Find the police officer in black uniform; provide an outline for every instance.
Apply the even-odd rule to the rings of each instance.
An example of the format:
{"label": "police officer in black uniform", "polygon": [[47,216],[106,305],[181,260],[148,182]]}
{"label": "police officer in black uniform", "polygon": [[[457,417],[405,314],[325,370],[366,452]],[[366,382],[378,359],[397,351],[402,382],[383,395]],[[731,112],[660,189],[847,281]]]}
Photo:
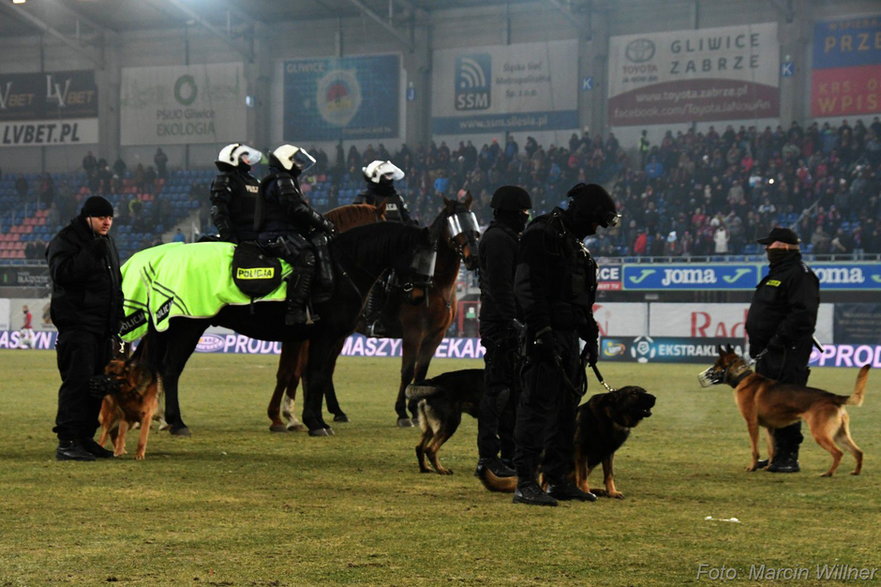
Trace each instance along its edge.
{"label": "police officer in black uniform", "polygon": [[[600,185],[579,183],[568,192],[568,208],[558,208],[532,221],[522,235],[515,277],[515,297],[523,312],[526,329],[526,364],[523,375],[523,390],[517,410],[515,429],[515,466],[519,481],[512,501],[532,505],[557,505],[557,500],[596,501],[595,495],[580,490],[569,476],[573,469],[575,419],[578,402],[586,390],[585,363],[595,364],[598,354],[598,328],[592,313],[597,284],[597,266],[582,241],[586,236],[594,234],[598,226],[616,226],[619,220],[614,201]],[[549,485],[546,494],[537,483],[539,464]],[[579,338],[585,341],[585,353],[579,354]]]}
{"label": "police officer in black uniform", "polygon": [[416,224],[411,218],[405,202],[401,196],[396,190],[393,182],[403,179],[405,175],[402,170],[389,161],[375,160],[361,170],[366,183],[366,189],[355,198],[354,203],[365,203],[375,205],[386,204],[385,216],[387,221],[398,222],[406,224]]}
{"label": "police officer in black uniform", "polygon": [[232,143],[224,147],[219,153],[215,164],[219,172],[211,184],[210,197],[212,205],[210,212],[212,220],[218,230],[221,240],[236,243],[256,240],[257,236],[254,226],[254,218],[260,183],[250,172],[252,166],[258,163],[262,157],[261,152],[247,145],[239,143]]}
{"label": "police officer in black uniform", "polygon": [[[364,203],[378,206],[385,203],[385,217],[387,221],[408,224],[417,224],[411,218],[405,202],[394,186],[394,182],[402,179],[406,176],[402,170],[389,161],[383,160],[375,160],[361,170],[366,183],[365,191],[357,195],[353,203]],[[394,273],[390,271],[379,279],[370,292],[364,311],[367,335],[373,337],[383,337],[388,333],[383,321],[383,311],[390,292],[395,283]]]}
{"label": "police officer in black uniform", "polygon": [[517,320],[518,316],[513,287],[517,258],[518,240],[526,225],[532,204],[528,192],[519,186],[506,185],[499,188],[493,194],[490,205],[493,210],[493,220],[479,241],[480,314],[479,319],[481,341],[486,350],[484,357],[485,367],[485,389],[480,406],[477,441],[479,456],[477,475],[484,466],[498,477],[509,477],[517,474],[512,468],[514,447],[513,434],[514,416],[519,387],[519,344],[521,325]]}
{"label": "police officer in black uniform", "polygon": [[[769,261],[769,273],[757,286],[749,310],[746,325],[750,346],[750,356],[757,359],[756,370],[759,374],[779,381],[803,386],[807,384],[810,371],[807,366],[810,357],[819,303],[819,279],[801,259],[798,236],[791,229],[774,227],[768,236],[757,241],[765,246]],[[770,472],[792,473],[800,470],[798,459],[799,447],[803,439],[800,421],[792,425],[773,430],[774,454],[769,465],[762,460],[760,466],[767,465]]]}
{"label": "police officer in black uniform", "polygon": [[112,205],[103,197],[93,196],[86,200],[79,214],[50,241],[46,252],[52,287],[50,312],[52,321],[58,330],[57,349],[57,364],[62,380],[59,392],[55,431],[59,441],[56,460],[88,461],[113,457],[113,452],[102,447],[92,439],[99,425],[98,418],[102,398],[89,393],[89,381],[93,376],[101,374],[111,357],[112,348],[123,314],[120,266],[117,248],[109,233],[114,213]]}
{"label": "police officer in black uniform", "polygon": [[[303,149],[286,143],[274,150],[269,159],[270,174],[261,181],[254,226],[258,234],[256,239],[264,251],[284,259],[291,264],[294,270],[287,283],[288,298],[285,325],[303,324],[308,322],[306,305],[310,298],[314,273],[318,264],[319,283],[324,291],[328,291],[333,285],[332,267],[328,247],[328,238],[334,235],[334,225],[310,207],[304,200],[298,182],[298,176],[314,164],[316,160]],[[318,316],[311,313],[311,321],[318,321]]]}

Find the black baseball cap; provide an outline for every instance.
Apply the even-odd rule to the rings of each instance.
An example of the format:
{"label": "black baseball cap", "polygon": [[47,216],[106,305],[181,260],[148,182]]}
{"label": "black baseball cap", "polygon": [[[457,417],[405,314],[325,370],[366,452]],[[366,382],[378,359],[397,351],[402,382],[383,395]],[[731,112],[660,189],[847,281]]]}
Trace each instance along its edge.
{"label": "black baseball cap", "polygon": [[767,237],[757,240],[756,242],[763,245],[768,245],[774,242],[781,242],[789,244],[796,245],[800,243],[800,240],[797,234],[793,231],[787,228],[779,227],[773,227]]}

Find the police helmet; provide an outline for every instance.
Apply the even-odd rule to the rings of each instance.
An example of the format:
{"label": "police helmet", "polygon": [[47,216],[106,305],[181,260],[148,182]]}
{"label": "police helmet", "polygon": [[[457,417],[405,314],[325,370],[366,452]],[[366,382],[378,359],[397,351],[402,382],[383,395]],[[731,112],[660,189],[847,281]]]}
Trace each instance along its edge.
{"label": "police helmet", "polygon": [[362,168],[362,172],[366,181],[377,184],[383,183],[390,184],[391,182],[403,179],[405,175],[402,170],[389,161],[375,160],[365,167]]}
{"label": "police helmet", "polygon": [[607,191],[601,185],[579,183],[567,192],[568,208],[576,219],[596,223],[605,228],[617,226],[620,220],[620,216],[617,212],[615,203]]}
{"label": "police helmet", "polygon": [[243,163],[248,166],[252,166],[260,162],[262,158],[262,153],[257,149],[241,143],[233,143],[227,145],[221,149],[216,159],[216,163],[229,165],[236,167]]}
{"label": "police helmet", "polygon": [[314,165],[316,161],[308,152],[301,148],[290,144],[284,144],[275,149],[270,156],[270,165],[276,166],[281,168],[296,175],[303,173]]}
{"label": "police helmet", "polygon": [[519,186],[507,185],[500,187],[494,192],[490,202],[490,207],[496,210],[521,211],[532,208],[532,202],[528,192]]}

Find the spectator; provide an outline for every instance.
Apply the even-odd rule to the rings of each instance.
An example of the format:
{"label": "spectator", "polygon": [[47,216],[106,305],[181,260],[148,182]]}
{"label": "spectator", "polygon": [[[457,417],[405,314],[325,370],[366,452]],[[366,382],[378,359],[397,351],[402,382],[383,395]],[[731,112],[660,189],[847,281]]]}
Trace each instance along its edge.
{"label": "spectator", "polygon": [[29,190],[29,185],[27,179],[20,173],[15,182],[15,188],[19,196],[20,200],[24,201],[27,197]]}
{"label": "spectator", "polygon": [[154,155],[155,172],[158,177],[164,180],[168,178],[167,171],[167,166],[168,158],[161,148],[159,147]]}
{"label": "spectator", "polygon": [[172,242],[186,243],[186,238],[181,228],[177,228],[175,233],[172,238]]}

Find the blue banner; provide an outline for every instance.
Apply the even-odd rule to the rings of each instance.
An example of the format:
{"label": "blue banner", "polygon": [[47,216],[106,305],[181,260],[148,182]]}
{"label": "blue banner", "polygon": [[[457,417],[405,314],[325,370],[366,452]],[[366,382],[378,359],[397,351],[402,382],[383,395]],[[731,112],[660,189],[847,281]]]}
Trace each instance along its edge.
{"label": "blue banner", "polygon": [[577,110],[569,111],[551,111],[505,114],[496,114],[474,115],[466,117],[456,116],[432,118],[432,133],[444,135],[448,134],[487,133],[503,131],[533,131],[570,129],[578,127],[578,119]]}
{"label": "blue banner", "polygon": [[[768,264],[720,263],[692,263],[687,264],[625,264],[622,268],[622,284],[624,290],[631,291],[710,290],[752,290],[768,272]],[[864,291],[881,290],[881,263],[876,262],[834,263],[819,263],[808,263],[820,280],[821,290],[855,290]]]}
{"label": "blue banner", "polygon": [[881,64],[881,15],[840,20],[817,22],[814,26],[813,53],[813,69],[834,68]]}
{"label": "blue banner", "polygon": [[620,361],[646,363],[704,363],[708,366],[712,365],[718,355],[717,345],[734,345],[735,352],[745,356],[746,352],[743,339],[721,338],[654,337],[641,336],[639,337],[602,337],[600,343],[600,361]]}
{"label": "blue banner", "polygon": [[759,280],[759,264],[695,264],[624,264],[623,269],[623,290],[638,290],[745,290],[754,289]]}
{"label": "blue banner", "polygon": [[324,58],[289,60],[284,62],[284,140],[298,142],[317,140],[344,140],[394,138],[399,136],[400,69],[400,58],[397,54],[341,58]]}

